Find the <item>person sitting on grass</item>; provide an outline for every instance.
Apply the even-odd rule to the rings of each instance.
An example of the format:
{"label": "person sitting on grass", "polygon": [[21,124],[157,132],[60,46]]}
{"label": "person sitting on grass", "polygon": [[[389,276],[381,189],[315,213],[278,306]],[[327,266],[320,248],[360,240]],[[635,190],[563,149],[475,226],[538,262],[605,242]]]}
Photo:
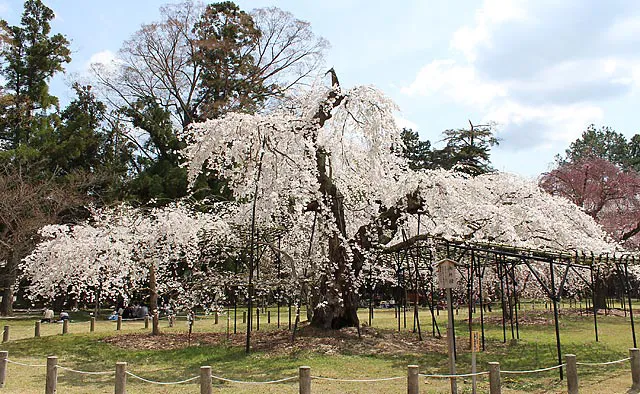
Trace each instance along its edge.
{"label": "person sitting on grass", "polygon": [[60,313],[59,317],[59,321],[62,322],[65,320],[69,320],[69,314],[63,310]]}
{"label": "person sitting on grass", "polygon": [[46,308],[44,309],[43,318],[41,321],[43,323],[51,323],[54,317],[54,312],[52,309]]}

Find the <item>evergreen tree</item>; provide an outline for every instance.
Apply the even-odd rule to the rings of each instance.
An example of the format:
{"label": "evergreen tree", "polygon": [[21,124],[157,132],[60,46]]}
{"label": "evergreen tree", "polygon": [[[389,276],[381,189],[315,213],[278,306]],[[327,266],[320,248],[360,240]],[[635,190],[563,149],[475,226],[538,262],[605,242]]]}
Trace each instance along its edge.
{"label": "evergreen tree", "polygon": [[5,149],[4,156],[17,156],[23,159],[39,159],[38,146],[49,142],[54,128],[58,121],[57,115],[48,111],[53,107],[58,108],[58,99],[49,93],[48,83],[53,75],[63,70],[64,64],[71,61],[68,40],[61,34],[51,35],[50,21],[54,18],[54,13],[39,0],[26,0],[20,26],[11,26],[4,20],[0,21],[1,38],[4,43],[0,53],[3,63],[0,73],[5,80],[4,93],[0,105],[0,145]]}
{"label": "evergreen tree", "polygon": [[45,153],[50,163],[49,168],[53,169],[60,174],[68,174],[72,172],[81,170],[89,172],[98,171],[105,163],[104,151],[105,139],[105,132],[103,128],[106,112],[106,105],[95,98],[90,86],[82,86],[76,83],[72,86],[78,96],[60,113],[60,125],[55,129],[51,145],[45,147]]}
{"label": "evergreen tree", "polygon": [[261,33],[255,25],[252,17],[231,1],[209,4],[193,29],[198,39],[197,43],[198,47],[197,58],[202,68],[202,75],[199,87],[199,101],[204,104],[199,118],[217,118],[224,113],[231,110],[254,111],[263,99],[268,88],[257,78],[247,78],[251,76],[258,76],[260,68],[253,56],[251,49],[256,47]]}
{"label": "evergreen tree", "polygon": [[432,169],[436,167],[433,161],[433,154],[430,141],[420,141],[418,133],[404,127],[401,133],[401,137],[405,147],[403,154],[409,161],[409,166],[412,170],[427,169]]}
{"label": "evergreen tree", "polygon": [[578,139],[571,143],[570,147],[565,152],[565,157],[556,157],[557,164],[576,163],[593,157],[603,159],[622,167],[625,167],[632,162],[630,148],[624,135],[607,126],[596,129],[595,125],[590,124]]}
{"label": "evergreen tree", "polygon": [[446,145],[443,149],[434,153],[434,162],[446,169],[453,169],[473,175],[477,175],[493,171],[490,162],[490,151],[492,147],[499,144],[499,140],[494,135],[491,125],[474,125],[469,121],[470,129],[450,129],[443,132]]}

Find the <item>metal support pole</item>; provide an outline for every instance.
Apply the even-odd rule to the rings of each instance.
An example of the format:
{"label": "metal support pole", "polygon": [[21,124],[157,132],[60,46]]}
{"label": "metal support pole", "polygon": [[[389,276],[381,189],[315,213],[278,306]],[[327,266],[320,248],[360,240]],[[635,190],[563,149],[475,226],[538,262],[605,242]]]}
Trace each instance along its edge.
{"label": "metal support pole", "polygon": [[[449,362],[449,375],[456,375],[455,354],[454,334],[453,317],[453,309],[452,304],[451,289],[447,287],[446,291],[448,310],[448,322],[447,331]],[[451,377],[450,380],[451,394],[457,394],[457,383],[455,377]]]}
{"label": "metal support pole", "polygon": [[628,265],[626,260],[624,264],[625,282],[625,289],[627,293],[629,307],[630,325],[631,323],[633,342],[633,347],[636,348],[637,346],[636,334],[635,330],[634,317],[632,305],[631,292],[628,270]]}
{"label": "metal support pole", "polygon": [[501,300],[502,316],[503,339],[503,343],[506,343],[506,306],[504,298],[504,279],[502,269],[502,265],[497,256],[496,257],[496,262],[498,269],[498,275],[500,278]]}
{"label": "metal support pole", "polygon": [[[593,266],[590,267],[592,290],[592,305],[594,322],[595,340],[597,342],[599,341],[598,334],[597,318],[596,295],[597,283],[594,279],[594,277]],[[593,255],[592,257],[592,262],[593,260]]]}
{"label": "metal support pole", "polygon": [[480,302],[481,334],[482,346],[482,350],[485,351],[485,338],[484,315],[484,300],[482,290],[482,283],[484,272],[484,266],[482,269],[478,268],[479,272],[478,279],[479,283],[478,283]]}
{"label": "metal support pole", "polygon": [[[550,271],[551,287],[554,315],[556,341],[558,361],[558,365],[562,364],[562,358],[560,337],[559,326],[559,318],[558,309],[557,296],[555,286],[555,277],[554,272],[553,261],[550,261]],[[563,367],[559,367],[559,372],[560,380],[563,380]]]}

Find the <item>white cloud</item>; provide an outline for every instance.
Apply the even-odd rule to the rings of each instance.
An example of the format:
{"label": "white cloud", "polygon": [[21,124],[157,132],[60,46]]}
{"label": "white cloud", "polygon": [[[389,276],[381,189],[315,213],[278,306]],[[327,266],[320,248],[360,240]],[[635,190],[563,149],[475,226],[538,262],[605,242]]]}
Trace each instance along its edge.
{"label": "white cloud", "polygon": [[421,69],[416,76],[413,82],[408,86],[401,89],[402,93],[412,96],[420,95],[425,96],[436,94],[443,94],[457,102],[473,105],[485,105],[493,101],[498,97],[504,97],[507,93],[505,87],[481,80],[477,75],[475,68],[469,65],[459,65],[453,60],[447,60],[437,60],[432,62]]}
{"label": "white cloud", "polygon": [[104,51],[97,52],[90,56],[89,60],[86,62],[83,73],[87,73],[96,68],[103,70],[107,72],[114,72],[116,69],[120,61],[114,52],[107,50],[102,50]]}
{"label": "white cloud", "polygon": [[476,12],[475,18],[476,26],[464,26],[455,32],[450,43],[451,47],[464,53],[469,61],[473,61],[476,57],[476,49],[480,44],[491,45],[491,33],[494,28],[500,24],[512,21],[525,21],[527,18],[527,14],[518,1],[504,0],[485,0],[484,6]]}
{"label": "white cloud", "polygon": [[395,112],[394,117],[397,126],[401,129],[405,128],[410,129],[414,131],[418,131],[418,125],[414,122],[404,117],[400,114]]}
{"label": "white cloud", "polygon": [[612,41],[619,40],[627,41],[630,40],[636,40],[639,35],[640,37],[640,16],[636,15],[632,15],[634,16],[624,18],[611,26],[611,27],[606,33],[607,39]]}
{"label": "white cloud", "polygon": [[586,125],[600,122],[604,115],[603,110],[598,106],[586,104],[578,104],[559,106],[553,105],[528,106],[512,101],[508,101],[491,109],[487,112],[483,121],[495,121],[498,125],[498,135],[503,141],[503,145],[517,150],[528,148],[547,149],[554,145],[565,145],[579,137]]}
{"label": "white cloud", "polygon": [[117,57],[116,56],[112,51],[108,50],[104,50],[102,51],[92,54],[87,64],[88,65],[90,65],[96,63],[109,64],[116,61]]}
{"label": "white cloud", "polygon": [[591,3],[587,8],[581,0],[566,0],[562,2],[547,0],[486,0],[477,12],[473,23],[458,29],[450,39],[451,58],[462,56],[463,62],[447,59],[434,60],[420,69],[411,83],[400,90],[408,96],[446,97],[463,110],[471,110],[484,114],[484,119],[499,122],[503,146],[515,149],[539,149],[560,144],[564,145],[578,137],[587,124],[600,122],[604,117],[603,107],[608,101],[629,96],[640,86],[640,55],[636,52],[640,42],[640,4],[615,0],[605,3]]}

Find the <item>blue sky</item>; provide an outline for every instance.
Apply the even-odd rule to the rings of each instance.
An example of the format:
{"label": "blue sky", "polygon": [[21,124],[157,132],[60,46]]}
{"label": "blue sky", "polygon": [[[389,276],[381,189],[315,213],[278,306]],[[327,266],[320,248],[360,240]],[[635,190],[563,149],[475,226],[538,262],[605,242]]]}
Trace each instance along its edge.
{"label": "blue sky", "polygon": [[[640,131],[640,123],[635,115],[640,102],[640,2],[621,0],[600,1],[596,0],[495,0],[473,1],[409,0],[396,2],[343,0],[303,1],[236,1],[242,9],[276,6],[310,22],[315,33],[332,43],[325,62],[335,68],[344,86],[364,84],[376,86],[399,103],[402,123],[419,131],[421,138],[437,142],[443,129],[468,126],[468,119],[475,123],[497,122],[501,145],[493,150],[492,161],[497,169],[533,177],[550,169],[555,155],[564,151],[588,124],[608,125],[630,137]],[[124,40],[131,36],[141,25],[159,19],[158,8],[168,1],[140,0],[126,1],[44,0],[56,13],[53,29],[66,35],[72,41],[73,61],[67,68],[67,76],[56,79],[53,90],[65,102],[70,96],[69,81],[86,70],[90,61],[103,59],[116,53]],[[22,10],[22,0],[0,0],[0,17],[17,24]]]}

